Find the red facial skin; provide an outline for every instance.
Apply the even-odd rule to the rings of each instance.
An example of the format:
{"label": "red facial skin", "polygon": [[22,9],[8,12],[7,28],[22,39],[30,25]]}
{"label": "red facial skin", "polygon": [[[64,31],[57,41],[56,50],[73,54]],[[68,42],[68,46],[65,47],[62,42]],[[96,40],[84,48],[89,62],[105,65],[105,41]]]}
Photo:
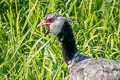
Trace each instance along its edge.
{"label": "red facial skin", "polygon": [[39,24],[38,23],[38,28],[43,25],[47,25],[48,27],[48,29],[46,33],[45,32],[45,37],[50,31],[50,25],[54,22],[54,18],[52,17],[50,17],[44,20]]}

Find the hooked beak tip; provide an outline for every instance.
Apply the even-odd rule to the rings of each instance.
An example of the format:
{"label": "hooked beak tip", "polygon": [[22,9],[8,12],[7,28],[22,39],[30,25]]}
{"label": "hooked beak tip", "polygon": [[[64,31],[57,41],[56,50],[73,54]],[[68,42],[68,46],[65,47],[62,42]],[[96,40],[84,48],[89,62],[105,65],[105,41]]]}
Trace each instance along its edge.
{"label": "hooked beak tip", "polygon": [[38,23],[37,28],[40,28],[39,24]]}
{"label": "hooked beak tip", "polygon": [[42,26],[42,23],[41,23],[37,25],[37,28],[41,28],[39,27]]}
{"label": "hooked beak tip", "polygon": [[45,21],[46,20],[43,21],[37,25],[37,28],[40,28],[40,26],[44,25]]}

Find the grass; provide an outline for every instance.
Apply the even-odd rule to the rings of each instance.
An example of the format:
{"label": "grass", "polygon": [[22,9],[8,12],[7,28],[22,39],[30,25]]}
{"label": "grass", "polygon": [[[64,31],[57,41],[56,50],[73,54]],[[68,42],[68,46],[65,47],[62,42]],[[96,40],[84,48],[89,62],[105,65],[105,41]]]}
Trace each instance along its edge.
{"label": "grass", "polygon": [[120,1],[118,0],[63,0],[3,0],[1,1],[0,2],[0,80],[7,80],[11,79],[12,80],[16,79],[25,80],[65,80],[68,78],[68,74],[69,74],[65,63],[64,62],[62,58],[61,51],[61,45],[57,40],[57,38],[51,35],[44,37],[44,32],[45,34],[46,27],[42,27],[39,29],[36,28],[37,25],[43,18],[48,12],[56,12],[68,18],[70,18],[76,21],[78,21],[78,23],[71,23],[74,33],[76,39],[76,43],[79,50],[81,52],[92,57],[97,58],[104,57],[102,58],[113,59],[120,59]]}

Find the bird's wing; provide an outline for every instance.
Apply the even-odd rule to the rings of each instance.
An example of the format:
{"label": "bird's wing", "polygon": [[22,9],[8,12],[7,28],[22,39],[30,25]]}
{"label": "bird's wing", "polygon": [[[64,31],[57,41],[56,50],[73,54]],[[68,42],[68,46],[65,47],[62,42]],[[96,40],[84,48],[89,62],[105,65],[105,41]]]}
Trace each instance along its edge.
{"label": "bird's wing", "polygon": [[120,80],[120,60],[116,60],[100,59],[87,59],[82,61],[81,61],[77,63],[74,63],[69,70],[70,70],[69,80]]}

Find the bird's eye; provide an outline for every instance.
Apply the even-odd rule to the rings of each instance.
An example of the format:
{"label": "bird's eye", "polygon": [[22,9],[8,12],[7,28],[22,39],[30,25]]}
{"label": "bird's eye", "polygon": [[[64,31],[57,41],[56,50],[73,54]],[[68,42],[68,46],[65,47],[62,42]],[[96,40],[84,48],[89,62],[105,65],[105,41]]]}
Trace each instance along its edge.
{"label": "bird's eye", "polygon": [[51,22],[50,23],[54,21],[54,19],[53,18],[49,18],[48,17],[47,22]]}

